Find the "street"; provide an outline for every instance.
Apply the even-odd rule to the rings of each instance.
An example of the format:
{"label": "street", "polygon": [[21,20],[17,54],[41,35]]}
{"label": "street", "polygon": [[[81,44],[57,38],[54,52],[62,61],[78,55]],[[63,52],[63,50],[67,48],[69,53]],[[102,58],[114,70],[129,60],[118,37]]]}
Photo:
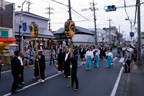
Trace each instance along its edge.
{"label": "street", "polygon": [[[25,83],[22,90],[21,88],[18,93],[11,95],[18,96],[111,96],[124,96],[126,83],[126,78],[127,74],[124,74],[122,69],[122,78],[121,75],[118,78],[120,71],[122,67],[122,62],[123,58],[114,57],[117,56],[116,55],[116,50],[113,50],[114,58],[113,60],[114,62],[114,66],[111,68],[106,68],[106,61],[104,60],[100,60],[100,66],[99,68],[95,68],[92,62],[92,68],[90,71],[86,71],[85,69],[85,65],[82,65],[81,61],[79,59],[78,63],[79,65],[78,70],[78,74],[77,74],[79,82],[79,90],[76,92],[73,90],[68,89],[67,87],[70,83],[70,78],[65,78],[63,77],[63,73],[58,75],[57,70],[54,65],[49,65],[49,62],[46,63],[47,69],[46,67],[45,73],[46,79],[44,83],[40,83],[36,81],[38,81],[38,79],[33,79],[33,72],[34,74],[32,67],[24,70],[24,79]],[[2,73],[2,78],[0,82],[0,95],[3,96],[9,96],[13,80],[11,73],[12,72],[5,72],[7,73]],[[121,79],[119,80],[121,81],[116,83],[117,79],[121,77]],[[116,95],[111,95],[114,94]]]}

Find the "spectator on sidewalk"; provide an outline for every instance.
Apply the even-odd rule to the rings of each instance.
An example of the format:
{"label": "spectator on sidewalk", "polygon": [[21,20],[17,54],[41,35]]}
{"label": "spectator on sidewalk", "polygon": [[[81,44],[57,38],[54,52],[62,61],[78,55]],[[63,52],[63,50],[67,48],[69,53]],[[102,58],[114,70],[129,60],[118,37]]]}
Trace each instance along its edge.
{"label": "spectator on sidewalk", "polygon": [[11,93],[15,93],[16,89],[19,88],[20,88],[19,85],[19,83],[21,75],[21,64],[19,58],[18,60],[19,52],[20,51],[15,51],[14,53],[15,57],[12,58],[11,63],[11,68],[12,72],[11,70],[14,80],[12,86]]}
{"label": "spectator on sidewalk", "polygon": [[3,58],[1,54],[0,55],[0,80],[1,78],[1,67],[3,66],[2,61],[3,63]]}
{"label": "spectator on sidewalk", "polygon": [[21,66],[21,72],[20,83],[18,83],[22,86],[23,83],[24,85],[24,66],[22,58],[23,58],[23,54],[24,53],[20,52],[20,56],[17,58],[20,60]]}

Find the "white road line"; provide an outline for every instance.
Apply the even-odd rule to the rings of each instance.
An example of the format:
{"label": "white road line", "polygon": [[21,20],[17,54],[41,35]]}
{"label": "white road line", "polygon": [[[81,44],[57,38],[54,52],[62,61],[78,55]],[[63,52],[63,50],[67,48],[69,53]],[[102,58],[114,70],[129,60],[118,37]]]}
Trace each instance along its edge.
{"label": "white road line", "polygon": [[114,86],[110,96],[115,96],[117,90],[120,80],[124,67],[121,67],[121,69],[118,76]]}
{"label": "white road line", "polygon": [[[121,78],[124,67],[121,67],[119,74],[116,81],[112,91],[110,96],[115,96],[119,83]],[[124,60],[124,58],[121,58],[119,62],[121,61],[122,63]]]}
{"label": "white road line", "polygon": [[119,61],[121,64],[124,60],[124,58],[121,58]]}
{"label": "white road line", "polygon": [[10,70],[5,71],[1,72],[2,74],[7,73],[12,71]]}
{"label": "white road line", "polygon": [[114,57],[113,62],[118,58],[116,57]]}
{"label": "white road line", "polygon": [[[19,90],[20,91],[24,90],[28,88],[36,85],[40,83],[41,82],[36,82],[31,84],[27,86],[26,86]],[[63,73],[59,73],[54,75],[53,75],[45,79],[45,81],[46,81],[59,75]],[[12,93],[8,93],[4,95],[2,96],[10,96],[11,94]],[[84,64],[80,64],[79,66],[78,64],[78,67],[82,65]]]}

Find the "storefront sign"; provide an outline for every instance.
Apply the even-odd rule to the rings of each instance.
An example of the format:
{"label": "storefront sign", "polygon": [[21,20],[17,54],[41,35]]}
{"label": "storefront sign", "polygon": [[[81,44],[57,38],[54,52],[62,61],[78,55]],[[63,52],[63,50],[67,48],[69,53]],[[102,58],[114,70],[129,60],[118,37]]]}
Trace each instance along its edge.
{"label": "storefront sign", "polygon": [[3,37],[8,37],[8,31],[0,30],[0,36]]}

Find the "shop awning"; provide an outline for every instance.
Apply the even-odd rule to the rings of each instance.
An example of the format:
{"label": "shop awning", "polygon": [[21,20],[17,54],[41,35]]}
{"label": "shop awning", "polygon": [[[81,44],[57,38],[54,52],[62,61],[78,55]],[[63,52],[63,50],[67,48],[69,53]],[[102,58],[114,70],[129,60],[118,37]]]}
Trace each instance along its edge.
{"label": "shop awning", "polygon": [[12,37],[0,37],[0,42],[16,42],[16,39]]}

